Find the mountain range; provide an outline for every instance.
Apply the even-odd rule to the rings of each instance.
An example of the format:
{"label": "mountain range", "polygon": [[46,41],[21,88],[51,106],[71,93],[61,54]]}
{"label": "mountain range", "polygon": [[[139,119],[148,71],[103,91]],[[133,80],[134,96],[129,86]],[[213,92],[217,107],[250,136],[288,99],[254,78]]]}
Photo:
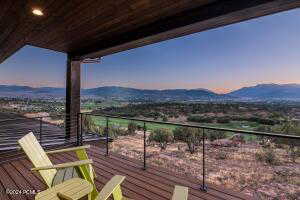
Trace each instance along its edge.
{"label": "mountain range", "polygon": [[230,95],[241,98],[258,99],[300,99],[300,84],[258,84],[258,85],[250,87],[244,87],[235,91],[228,93],[228,95]]}
{"label": "mountain range", "polygon": [[[83,97],[87,97],[105,99],[110,99],[130,101],[191,101],[214,100],[300,100],[300,84],[260,84],[250,87],[245,87],[226,94],[218,94],[212,91],[205,89],[178,89],[156,90],[151,90],[130,88],[113,86],[107,86],[88,89],[82,89],[81,93]],[[27,86],[5,85],[0,85],[0,96],[5,97],[17,97],[40,98],[63,98],[65,95],[65,88],[43,87],[36,88]]]}

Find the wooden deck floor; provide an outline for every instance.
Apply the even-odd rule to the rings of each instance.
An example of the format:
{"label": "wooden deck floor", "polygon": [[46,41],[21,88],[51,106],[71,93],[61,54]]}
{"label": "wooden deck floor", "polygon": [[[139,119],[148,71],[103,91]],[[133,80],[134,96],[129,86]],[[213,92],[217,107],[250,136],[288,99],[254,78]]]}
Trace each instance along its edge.
{"label": "wooden deck floor", "polygon": [[[96,184],[99,190],[100,190],[107,181],[114,175],[118,174],[126,176],[126,179],[122,186],[125,196],[138,200],[164,200],[171,199],[174,185],[181,185],[189,187],[189,200],[200,200],[205,199],[209,200],[218,199],[248,199],[250,198],[239,193],[230,191],[220,187],[209,185],[209,189],[208,192],[200,192],[199,187],[200,183],[187,177],[180,176],[166,170],[166,169],[150,166],[146,170],[142,170],[142,163],[138,161],[114,154],[112,154],[108,157],[105,157],[104,152],[98,147],[92,146],[88,152],[89,156],[94,162],[93,166],[97,174]],[[10,199],[14,200],[25,199],[34,199],[34,194],[20,194],[8,195],[7,192],[12,192],[12,190],[23,193],[28,193],[46,189],[46,187],[39,175],[31,172],[32,165],[27,159],[21,158],[7,163],[0,164],[0,199],[5,200]],[[51,160],[55,163],[61,163],[76,160],[75,154],[69,153],[64,153],[51,156]]]}

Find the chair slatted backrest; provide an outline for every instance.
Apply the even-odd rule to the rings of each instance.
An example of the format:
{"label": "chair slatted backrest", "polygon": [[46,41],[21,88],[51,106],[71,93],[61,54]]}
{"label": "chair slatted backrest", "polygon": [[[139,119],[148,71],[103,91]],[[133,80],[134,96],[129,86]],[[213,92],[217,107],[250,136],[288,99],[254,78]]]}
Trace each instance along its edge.
{"label": "chair slatted backrest", "polygon": [[[53,166],[52,162],[50,160],[45,152],[32,132],[30,132],[30,133],[26,135],[18,141],[19,144],[26,154],[34,166],[35,167]],[[39,171],[40,174],[48,186],[49,187],[51,187],[53,179],[58,170],[55,169],[51,169],[47,170],[43,170]]]}

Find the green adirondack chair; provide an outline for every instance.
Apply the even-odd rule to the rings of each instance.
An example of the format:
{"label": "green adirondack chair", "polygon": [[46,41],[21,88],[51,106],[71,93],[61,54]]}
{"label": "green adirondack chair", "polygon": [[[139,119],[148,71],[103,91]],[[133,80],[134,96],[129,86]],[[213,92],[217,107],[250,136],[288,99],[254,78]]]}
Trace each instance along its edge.
{"label": "green adirondack chair", "polygon": [[[17,141],[23,150],[34,166],[33,171],[38,171],[41,176],[49,188],[53,187],[53,186],[75,177],[79,177],[84,179],[90,182],[93,186],[93,192],[89,195],[89,199],[93,199],[99,194],[94,183],[95,174],[92,165],[93,161],[89,159],[87,154],[86,149],[90,147],[89,145],[64,149],[57,150],[45,152],[32,132],[31,132]],[[61,153],[65,152],[75,152],[79,160],[79,161],[65,163],[61,164],[53,165],[48,156],[48,154]]]}

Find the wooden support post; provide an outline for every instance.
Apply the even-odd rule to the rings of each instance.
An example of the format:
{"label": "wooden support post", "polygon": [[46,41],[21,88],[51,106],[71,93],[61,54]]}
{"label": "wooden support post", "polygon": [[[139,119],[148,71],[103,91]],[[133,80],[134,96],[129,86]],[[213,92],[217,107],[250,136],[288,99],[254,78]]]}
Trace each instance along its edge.
{"label": "wooden support post", "polygon": [[78,114],[79,112],[80,114],[80,102],[81,76],[81,64],[80,60],[75,60],[68,54],[67,62],[66,81],[66,103],[65,107],[66,113],[66,120],[65,124],[66,132],[66,138],[70,138],[72,136],[76,137],[77,133],[78,119],[77,120]]}

